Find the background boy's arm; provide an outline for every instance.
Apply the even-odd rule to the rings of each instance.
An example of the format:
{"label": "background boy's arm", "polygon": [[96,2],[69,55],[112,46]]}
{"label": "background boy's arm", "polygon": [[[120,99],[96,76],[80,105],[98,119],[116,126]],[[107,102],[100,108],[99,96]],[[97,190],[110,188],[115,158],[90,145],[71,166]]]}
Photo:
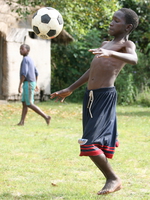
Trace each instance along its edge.
{"label": "background boy's arm", "polygon": [[53,93],[50,95],[52,100],[53,98],[57,97],[56,101],[60,100],[62,103],[66,97],[72,94],[73,91],[81,86],[88,81],[89,75],[89,73],[90,69],[88,69],[79,79],[67,88],[64,89]]}
{"label": "background boy's arm", "polygon": [[22,84],[25,80],[25,76],[21,75],[20,81],[18,89],[18,92],[21,93],[21,88]]}
{"label": "background boy's arm", "polygon": [[135,51],[136,48],[134,43],[130,41],[127,41],[125,44],[125,51],[126,51],[125,53],[119,52],[112,50],[110,50],[102,48],[94,49],[90,49],[89,51],[96,55],[96,53],[98,58],[101,57],[113,57],[121,60],[125,62],[125,63],[134,64],[132,65],[137,64],[138,59],[137,55]]}
{"label": "background boy's arm", "polygon": [[37,93],[39,89],[37,85],[38,75],[36,75],[36,85],[35,90]]}

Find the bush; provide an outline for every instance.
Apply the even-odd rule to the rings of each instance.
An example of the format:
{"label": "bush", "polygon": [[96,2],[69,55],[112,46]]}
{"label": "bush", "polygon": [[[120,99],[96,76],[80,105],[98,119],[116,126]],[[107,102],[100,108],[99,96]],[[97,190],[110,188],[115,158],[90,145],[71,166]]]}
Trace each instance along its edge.
{"label": "bush", "polygon": [[[52,92],[62,89],[67,87],[77,80],[90,66],[93,56],[87,49],[99,47],[101,42],[100,39],[105,37],[105,32],[96,29],[92,29],[87,35],[83,35],[83,38],[68,45],[52,44],[52,73],[51,88]],[[139,50],[139,47],[137,51],[139,61],[138,61],[137,65],[131,65],[127,64],[122,70],[117,78],[115,85],[117,89],[118,93],[118,104],[127,105],[135,103],[136,101],[137,94],[143,92],[143,87],[150,87],[150,83],[149,79],[150,75],[150,58],[149,53],[145,54]],[[82,100],[86,85],[84,85],[74,92],[69,98],[70,101],[77,102]]]}
{"label": "bush", "polygon": [[134,83],[133,75],[132,73],[128,73],[126,69],[124,67],[120,73],[120,74],[117,79],[115,84],[118,94],[118,104],[124,105],[128,105],[134,103],[136,94],[137,92],[136,85]]}
{"label": "bush", "polygon": [[[88,50],[91,48],[95,48],[100,46],[100,33],[97,29],[92,29],[87,35],[83,35],[82,39],[78,41],[73,42],[67,46],[65,45],[52,44],[52,78],[51,82],[52,92],[62,89],[67,87],[78,79],[79,77],[83,75],[90,66],[91,61],[93,57],[93,56]],[[81,101],[83,98],[83,94],[86,86],[85,85],[76,90],[69,98],[70,100],[75,101]]]}
{"label": "bush", "polygon": [[138,50],[137,52],[138,56],[138,63],[135,65],[131,65],[127,64],[122,70],[117,78],[116,83],[115,83],[118,93],[118,104],[127,105],[131,104],[136,103],[136,99],[137,95],[141,93],[141,91],[144,92],[143,88],[147,87],[148,88],[150,87],[150,83],[149,79],[150,75],[150,58],[149,56],[142,53]]}
{"label": "bush", "polygon": [[136,103],[142,105],[142,106],[146,106],[150,107],[150,88],[146,86],[143,90],[142,92],[141,90],[141,92],[137,94],[136,99]]}

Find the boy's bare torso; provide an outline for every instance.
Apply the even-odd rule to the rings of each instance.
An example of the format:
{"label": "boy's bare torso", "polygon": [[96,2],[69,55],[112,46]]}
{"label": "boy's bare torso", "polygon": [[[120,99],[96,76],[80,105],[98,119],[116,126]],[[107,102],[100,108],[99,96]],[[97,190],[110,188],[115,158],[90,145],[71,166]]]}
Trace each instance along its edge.
{"label": "boy's bare torso", "polygon": [[[117,76],[126,63],[118,59],[111,57],[103,57],[97,58],[97,56],[96,54],[91,63],[89,76],[87,88],[90,90],[91,89],[96,89],[101,88],[110,87],[114,86],[114,83]],[[111,41],[109,42],[104,42],[104,43],[101,48],[109,50],[111,50],[119,52],[125,52],[125,50],[126,42],[115,42]]]}

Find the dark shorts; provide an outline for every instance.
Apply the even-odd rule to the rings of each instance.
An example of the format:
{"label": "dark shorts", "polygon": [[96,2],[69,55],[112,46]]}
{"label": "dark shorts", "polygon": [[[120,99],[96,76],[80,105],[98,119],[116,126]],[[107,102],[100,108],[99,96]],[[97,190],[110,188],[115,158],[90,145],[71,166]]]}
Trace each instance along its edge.
{"label": "dark shorts", "polygon": [[108,88],[103,88],[92,90],[86,90],[83,103],[83,135],[82,139],[79,140],[80,146],[81,151],[80,156],[94,156],[98,155],[103,154],[108,158],[112,158],[115,150],[117,139],[117,130],[116,111],[117,93],[115,87],[112,87]]}

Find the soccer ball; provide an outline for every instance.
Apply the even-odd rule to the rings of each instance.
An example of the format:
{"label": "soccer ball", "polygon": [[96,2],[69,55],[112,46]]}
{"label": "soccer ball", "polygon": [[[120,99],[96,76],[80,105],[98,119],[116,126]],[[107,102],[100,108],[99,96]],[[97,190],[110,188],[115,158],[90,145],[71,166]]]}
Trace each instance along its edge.
{"label": "soccer ball", "polygon": [[59,12],[59,11],[51,7],[44,7],[40,9],[33,15],[32,20],[32,26],[34,33],[38,36],[43,39],[50,39],[54,38],[59,35],[63,28],[63,24],[64,24],[62,16]]}

